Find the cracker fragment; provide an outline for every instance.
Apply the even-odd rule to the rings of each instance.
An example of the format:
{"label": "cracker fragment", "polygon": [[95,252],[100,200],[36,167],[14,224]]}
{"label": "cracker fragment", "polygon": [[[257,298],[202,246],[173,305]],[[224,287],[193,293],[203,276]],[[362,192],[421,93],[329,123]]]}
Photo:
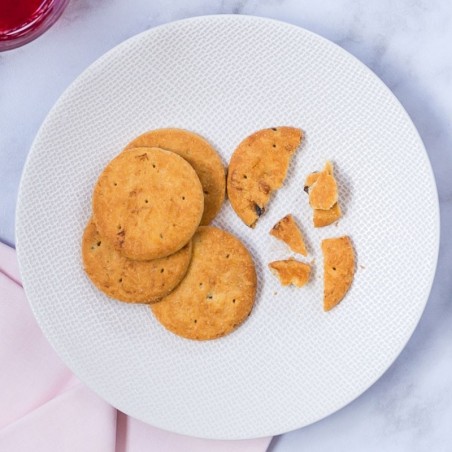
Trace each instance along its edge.
{"label": "cracker fragment", "polygon": [[337,221],[341,217],[342,213],[338,200],[338,194],[337,183],[334,177],[334,169],[331,162],[327,161],[322,171],[316,171],[309,174],[306,178],[304,186],[304,190],[309,196],[310,205],[313,209],[313,223],[315,228],[327,226]]}
{"label": "cracker fragment", "polygon": [[307,252],[303,236],[292,215],[288,214],[276,223],[271,230],[269,234],[286,243],[292,251],[307,256]]}
{"label": "cracker fragment", "polygon": [[313,219],[314,227],[318,228],[319,227],[324,227],[329,225],[339,220],[342,214],[339,204],[340,203],[336,203],[332,208],[328,210],[324,210],[314,209],[313,212]]}
{"label": "cracker fragment", "polygon": [[341,236],[343,237],[331,238],[323,240],[321,245],[324,263],[324,311],[329,311],[342,301],[352,284],[355,271],[355,257],[352,242],[348,236]]}
{"label": "cracker fragment", "polygon": [[277,276],[283,286],[286,286],[291,284],[297,287],[301,287],[307,284],[309,280],[311,272],[311,268],[309,264],[304,263],[291,258],[292,259],[275,261],[268,264],[269,268],[273,274]]}
{"label": "cracker fragment", "polygon": [[338,199],[338,190],[335,178],[326,171],[322,171],[315,182],[309,189],[309,201],[312,208],[322,210],[328,210],[336,204]]}

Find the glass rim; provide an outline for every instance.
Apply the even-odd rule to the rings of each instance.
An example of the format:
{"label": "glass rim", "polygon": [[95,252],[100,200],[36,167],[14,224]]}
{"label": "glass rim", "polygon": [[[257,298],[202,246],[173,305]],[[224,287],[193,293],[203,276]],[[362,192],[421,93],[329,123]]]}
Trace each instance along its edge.
{"label": "glass rim", "polygon": [[45,6],[48,10],[43,12],[44,16],[38,25],[34,29],[33,26],[34,22],[27,23],[17,34],[17,36],[13,36],[15,31],[10,32],[9,38],[2,39],[0,35],[0,52],[14,49],[22,46],[32,41],[40,36],[44,33],[56,22],[63,12],[70,0],[52,0]]}

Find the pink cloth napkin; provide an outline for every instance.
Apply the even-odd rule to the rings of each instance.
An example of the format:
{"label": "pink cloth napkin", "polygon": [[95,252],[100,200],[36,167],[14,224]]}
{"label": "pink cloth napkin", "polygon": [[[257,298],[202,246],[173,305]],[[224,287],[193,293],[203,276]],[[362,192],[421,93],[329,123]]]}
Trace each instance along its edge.
{"label": "pink cloth napkin", "polygon": [[140,422],[116,410],[81,383],[63,364],[42,334],[32,314],[21,285],[15,251],[0,242],[0,451],[17,452],[82,452],[180,452],[264,452],[267,448],[271,438],[237,441],[222,441],[206,440],[170,433]]}

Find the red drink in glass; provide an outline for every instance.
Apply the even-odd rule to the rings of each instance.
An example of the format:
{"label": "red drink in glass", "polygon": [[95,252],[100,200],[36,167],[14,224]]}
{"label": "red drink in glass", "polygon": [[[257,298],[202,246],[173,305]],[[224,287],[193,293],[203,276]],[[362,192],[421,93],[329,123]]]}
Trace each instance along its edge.
{"label": "red drink in glass", "polygon": [[60,16],[69,0],[0,0],[0,51],[5,50],[9,50],[27,43],[36,38],[47,30]]}

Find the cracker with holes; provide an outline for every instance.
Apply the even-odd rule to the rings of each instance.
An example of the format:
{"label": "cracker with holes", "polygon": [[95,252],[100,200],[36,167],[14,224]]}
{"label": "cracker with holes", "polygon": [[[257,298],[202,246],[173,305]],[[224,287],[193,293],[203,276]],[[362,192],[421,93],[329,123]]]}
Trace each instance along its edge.
{"label": "cracker with holes", "polygon": [[100,235],[125,256],[137,260],[150,260],[168,256],[176,252],[188,243],[195,232],[201,220],[204,206],[204,197],[201,184],[196,173],[189,163],[177,154],[157,148],[137,148],[120,154],[109,163],[99,177],[94,189],[93,200],[93,217]]}
{"label": "cracker with holes", "polygon": [[309,174],[306,179],[304,187],[304,191],[308,193],[310,205],[313,209],[313,222],[315,227],[325,227],[339,220],[342,214],[338,199],[338,192],[337,183],[334,177],[334,172],[332,163],[329,160],[322,171]]}
{"label": "cracker with holes", "polygon": [[233,235],[223,230],[210,226],[201,226],[192,239],[193,245],[192,259],[185,277],[177,288],[159,302],[152,305],[151,309],[158,320],[166,329],[182,337],[198,340],[207,340],[217,338],[228,334],[241,324],[251,312],[255,298],[257,281],[255,268],[251,255],[243,244]]}
{"label": "cracker with holes", "polygon": [[235,150],[231,158],[228,170],[227,187],[228,197],[235,212],[247,226],[254,227],[260,217],[266,209],[273,192],[281,187],[286,177],[290,161],[300,144],[304,135],[300,129],[292,127],[276,127],[258,131],[244,139]]}
{"label": "cracker with holes", "polygon": [[272,273],[277,276],[280,282],[284,286],[293,285],[297,287],[301,287],[307,284],[309,280],[311,272],[311,265],[292,259],[275,261],[269,264],[269,268]]}
{"label": "cracker with holes", "polygon": [[355,269],[355,256],[352,242],[348,236],[341,236],[343,237],[331,238],[323,240],[321,246],[323,255],[324,267],[324,310],[328,311],[332,309],[341,302],[351,286],[354,277]]}
{"label": "cracker with holes", "polygon": [[90,220],[85,229],[82,241],[82,253],[84,268],[86,273],[95,286],[108,296],[124,302],[133,303],[145,303],[157,301],[173,290],[183,278],[188,268],[191,257],[191,242],[171,256],[149,261],[134,261],[125,257],[100,236],[93,221]]}
{"label": "cracker with holes", "polygon": [[204,199],[204,210],[200,225],[207,225],[213,220],[220,209],[223,203],[225,196],[225,170],[219,155],[206,139],[192,132],[181,129],[173,128],[166,129],[159,129],[150,131],[139,136],[129,143],[125,148],[128,149],[139,147],[158,147],[176,153],[185,159],[195,170],[200,180],[203,189]]}
{"label": "cracker with holes", "polygon": [[271,230],[270,234],[276,238],[286,243],[292,251],[303,255],[307,257],[307,252],[303,236],[294,218],[290,213],[276,223]]}

